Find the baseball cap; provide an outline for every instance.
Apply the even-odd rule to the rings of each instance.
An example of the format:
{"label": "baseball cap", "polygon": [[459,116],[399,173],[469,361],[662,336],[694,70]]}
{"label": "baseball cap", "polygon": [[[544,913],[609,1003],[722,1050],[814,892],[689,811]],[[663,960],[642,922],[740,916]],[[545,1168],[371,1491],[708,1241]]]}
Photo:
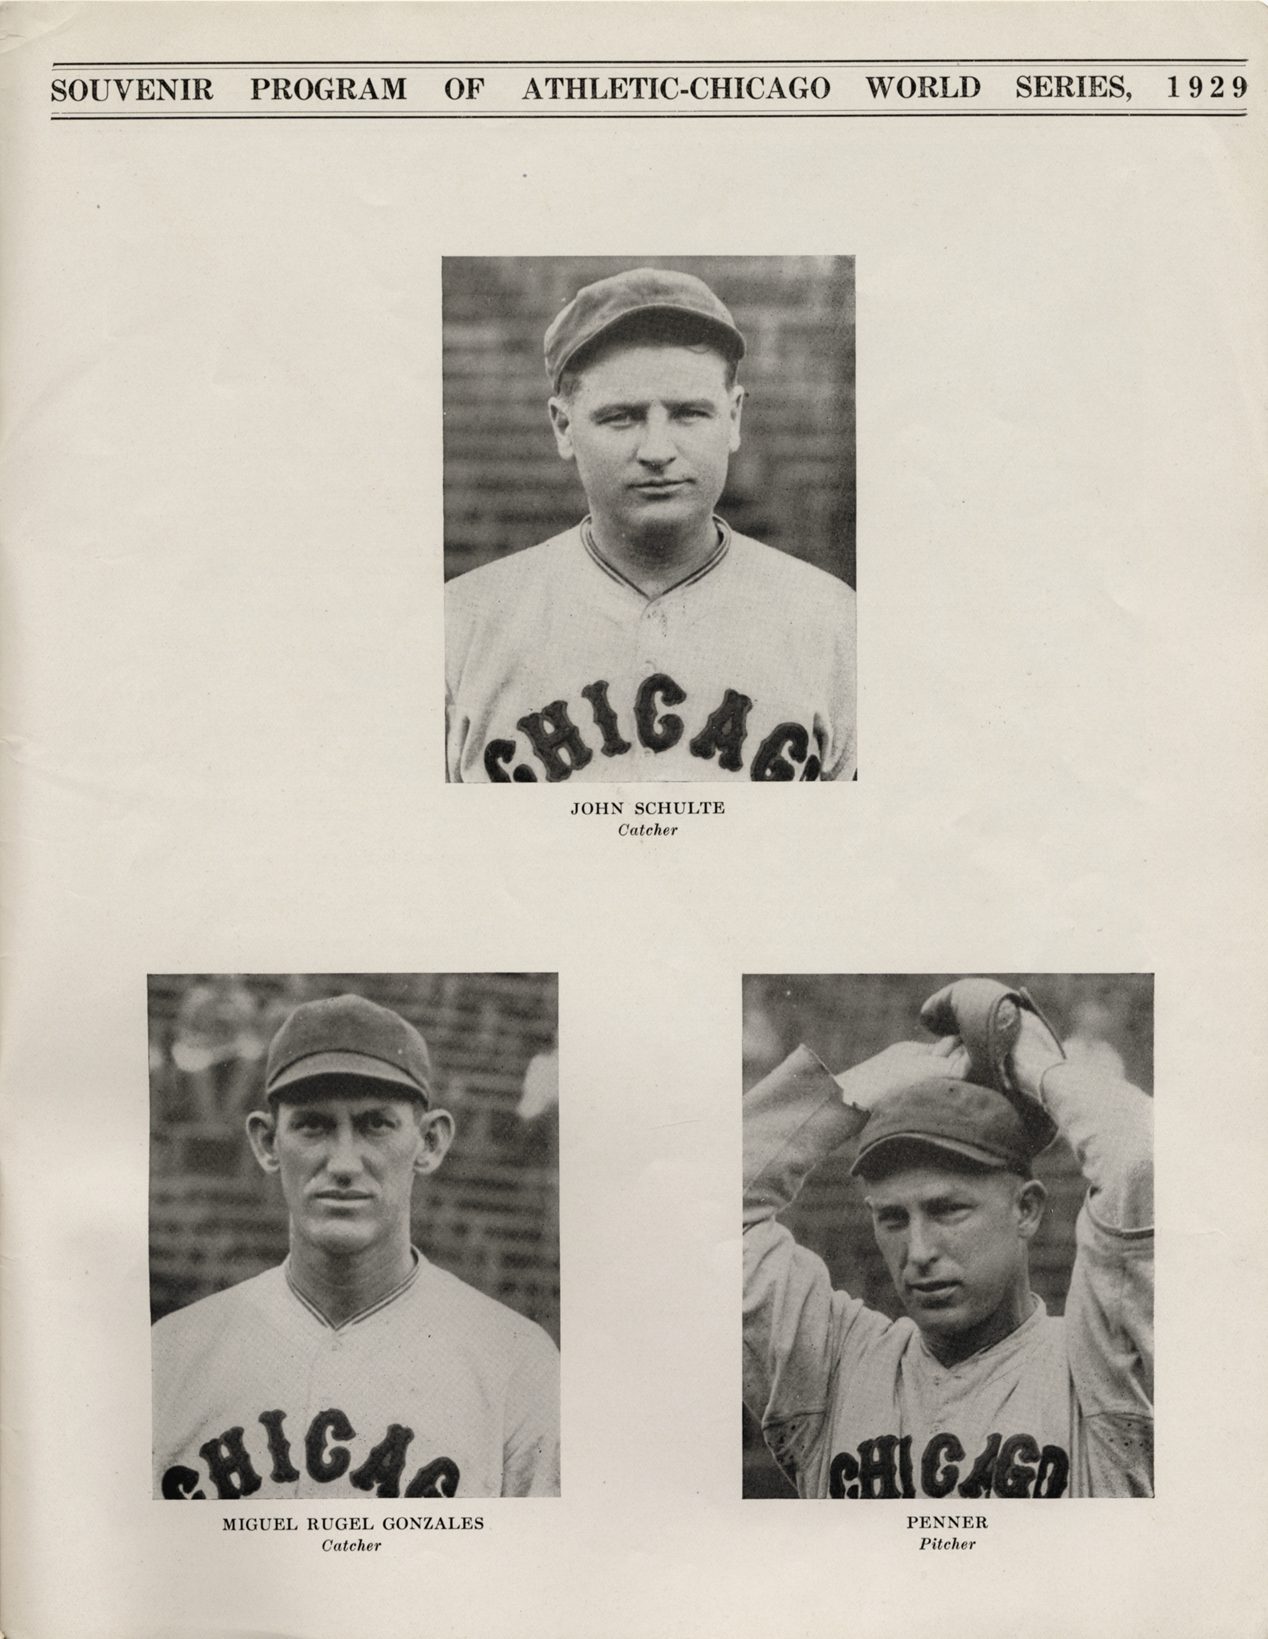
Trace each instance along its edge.
{"label": "baseball cap", "polygon": [[424,1039],[416,1029],[396,1013],[358,995],[348,994],[299,1004],[273,1038],[266,1063],[265,1090],[270,1099],[298,1083],[325,1076],[353,1076],[385,1082],[427,1106],[430,1102],[430,1056]]}
{"label": "baseball cap", "polygon": [[688,319],[717,342],[726,356],[737,361],[745,355],[745,341],[728,309],[702,280],[685,272],[645,267],[629,270],[585,286],[555,318],[545,333],[544,352],[547,373],[555,390],[569,361],[604,333],[636,316],[660,314]]}
{"label": "baseball cap", "polygon": [[852,1174],[870,1175],[884,1155],[900,1146],[916,1143],[972,1160],[982,1166],[1028,1174],[1032,1159],[1043,1147],[1015,1107],[1001,1092],[948,1077],[929,1077],[892,1094],[873,1109],[864,1129]]}

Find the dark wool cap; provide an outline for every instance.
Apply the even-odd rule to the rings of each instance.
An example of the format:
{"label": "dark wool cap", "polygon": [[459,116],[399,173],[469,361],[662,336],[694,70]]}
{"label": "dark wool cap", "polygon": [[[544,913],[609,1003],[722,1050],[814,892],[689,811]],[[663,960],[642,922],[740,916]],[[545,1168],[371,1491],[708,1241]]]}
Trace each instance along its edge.
{"label": "dark wool cap", "polygon": [[691,320],[701,335],[715,342],[727,358],[739,361],[745,354],[745,341],[728,309],[702,280],[688,273],[641,267],[584,286],[547,328],[544,346],[546,370],[555,391],[570,360],[607,331],[638,316],[660,316]]}
{"label": "dark wool cap", "polygon": [[352,1076],[389,1083],[399,1096],[409,1096],[429,1106],[431,1069],[429,1051],[421,1034],[399,1015],[360,996],[348,994],[299,1005],[275,1035],[268,1053],[265,1086],[269,1099],[301,1083],[327,1076]]}
{"label": "dark wool cap", "polygon": [[1004,1095],[992,1089],[946,1077],[930,1077],[889,1096],[872,1111],[862,1133],[859,1151],[851,1173],[874,1176],[899,1147],[916,1143],[972,1160],[980,1165],[1028,1174],[1032,1159],[1043,1146],[1030,1131],[1016,1108]]}

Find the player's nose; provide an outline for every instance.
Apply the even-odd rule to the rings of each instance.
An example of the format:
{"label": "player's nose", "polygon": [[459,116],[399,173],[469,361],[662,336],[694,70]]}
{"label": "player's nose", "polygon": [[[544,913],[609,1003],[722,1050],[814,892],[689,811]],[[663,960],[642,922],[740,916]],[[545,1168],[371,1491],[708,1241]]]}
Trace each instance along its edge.
{"label": "player's nose", "polygon": [[328,1171],[339,1176],[351,1176],[359,1170],[361,1165],[361,1158],[355,1135],[350,1125],[340,1129],[332,1136],[327,1153],[326,1166]]}
{"label": "player's nose", "polygon": [[662,409],[654,406],[642,424],[638,448],[639,459],[650,464],[663,464],[671,460],[676,453],[676,448],[672,439],[668,414]]}
{"label": "player's nose", "polygon": [[935,1238],[930,1231],[930,1226],[915,1216],[908,1227],[905,1251],[907,1264],[917,1269],[927,1269],[935,1260],[938,1255],[938,1249]]}

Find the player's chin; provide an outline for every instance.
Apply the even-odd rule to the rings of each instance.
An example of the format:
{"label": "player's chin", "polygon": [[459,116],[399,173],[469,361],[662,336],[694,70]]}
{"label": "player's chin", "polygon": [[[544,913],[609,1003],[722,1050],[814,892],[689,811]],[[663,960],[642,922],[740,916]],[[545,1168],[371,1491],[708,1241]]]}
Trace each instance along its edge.
{"label": "player's chin", "polygon": [[680,526],[684,523],[707,517],[713,509],[693,484],[683,484],[670,489],[632,489],[627,496],[627,516],[633,521],[646,525],[660,521]]}
{"label": "player's chin", "polygon": [[339,1221],[323,1218],[309,1224],[307,1237],[311,1244],[330,1255],[351,1255],[363,1251],[376,1242],[381,1232],[377,1224],[364,1219]]}
{"label": "player's chin", "polygon": [[903,1301],[909,1315],[925,1331],[935,1335],[951,1336],[973,1324],[974,1317],[962,1289],[958,1286],[949,1285],[940,1289],[926,1291],[909,1289],[903,1293]]}

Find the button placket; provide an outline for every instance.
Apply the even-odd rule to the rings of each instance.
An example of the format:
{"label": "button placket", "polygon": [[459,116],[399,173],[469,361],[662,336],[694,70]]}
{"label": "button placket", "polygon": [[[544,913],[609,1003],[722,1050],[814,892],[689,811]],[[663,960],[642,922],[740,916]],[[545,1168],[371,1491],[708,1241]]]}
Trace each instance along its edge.
{"label": "button placket", "polygon": [[647,605],[640,618],[640,631],[643,664],[650,672],[663,669],[662,659],[663,645],[668,635],[668,620],[663,605],[657,600]]}

